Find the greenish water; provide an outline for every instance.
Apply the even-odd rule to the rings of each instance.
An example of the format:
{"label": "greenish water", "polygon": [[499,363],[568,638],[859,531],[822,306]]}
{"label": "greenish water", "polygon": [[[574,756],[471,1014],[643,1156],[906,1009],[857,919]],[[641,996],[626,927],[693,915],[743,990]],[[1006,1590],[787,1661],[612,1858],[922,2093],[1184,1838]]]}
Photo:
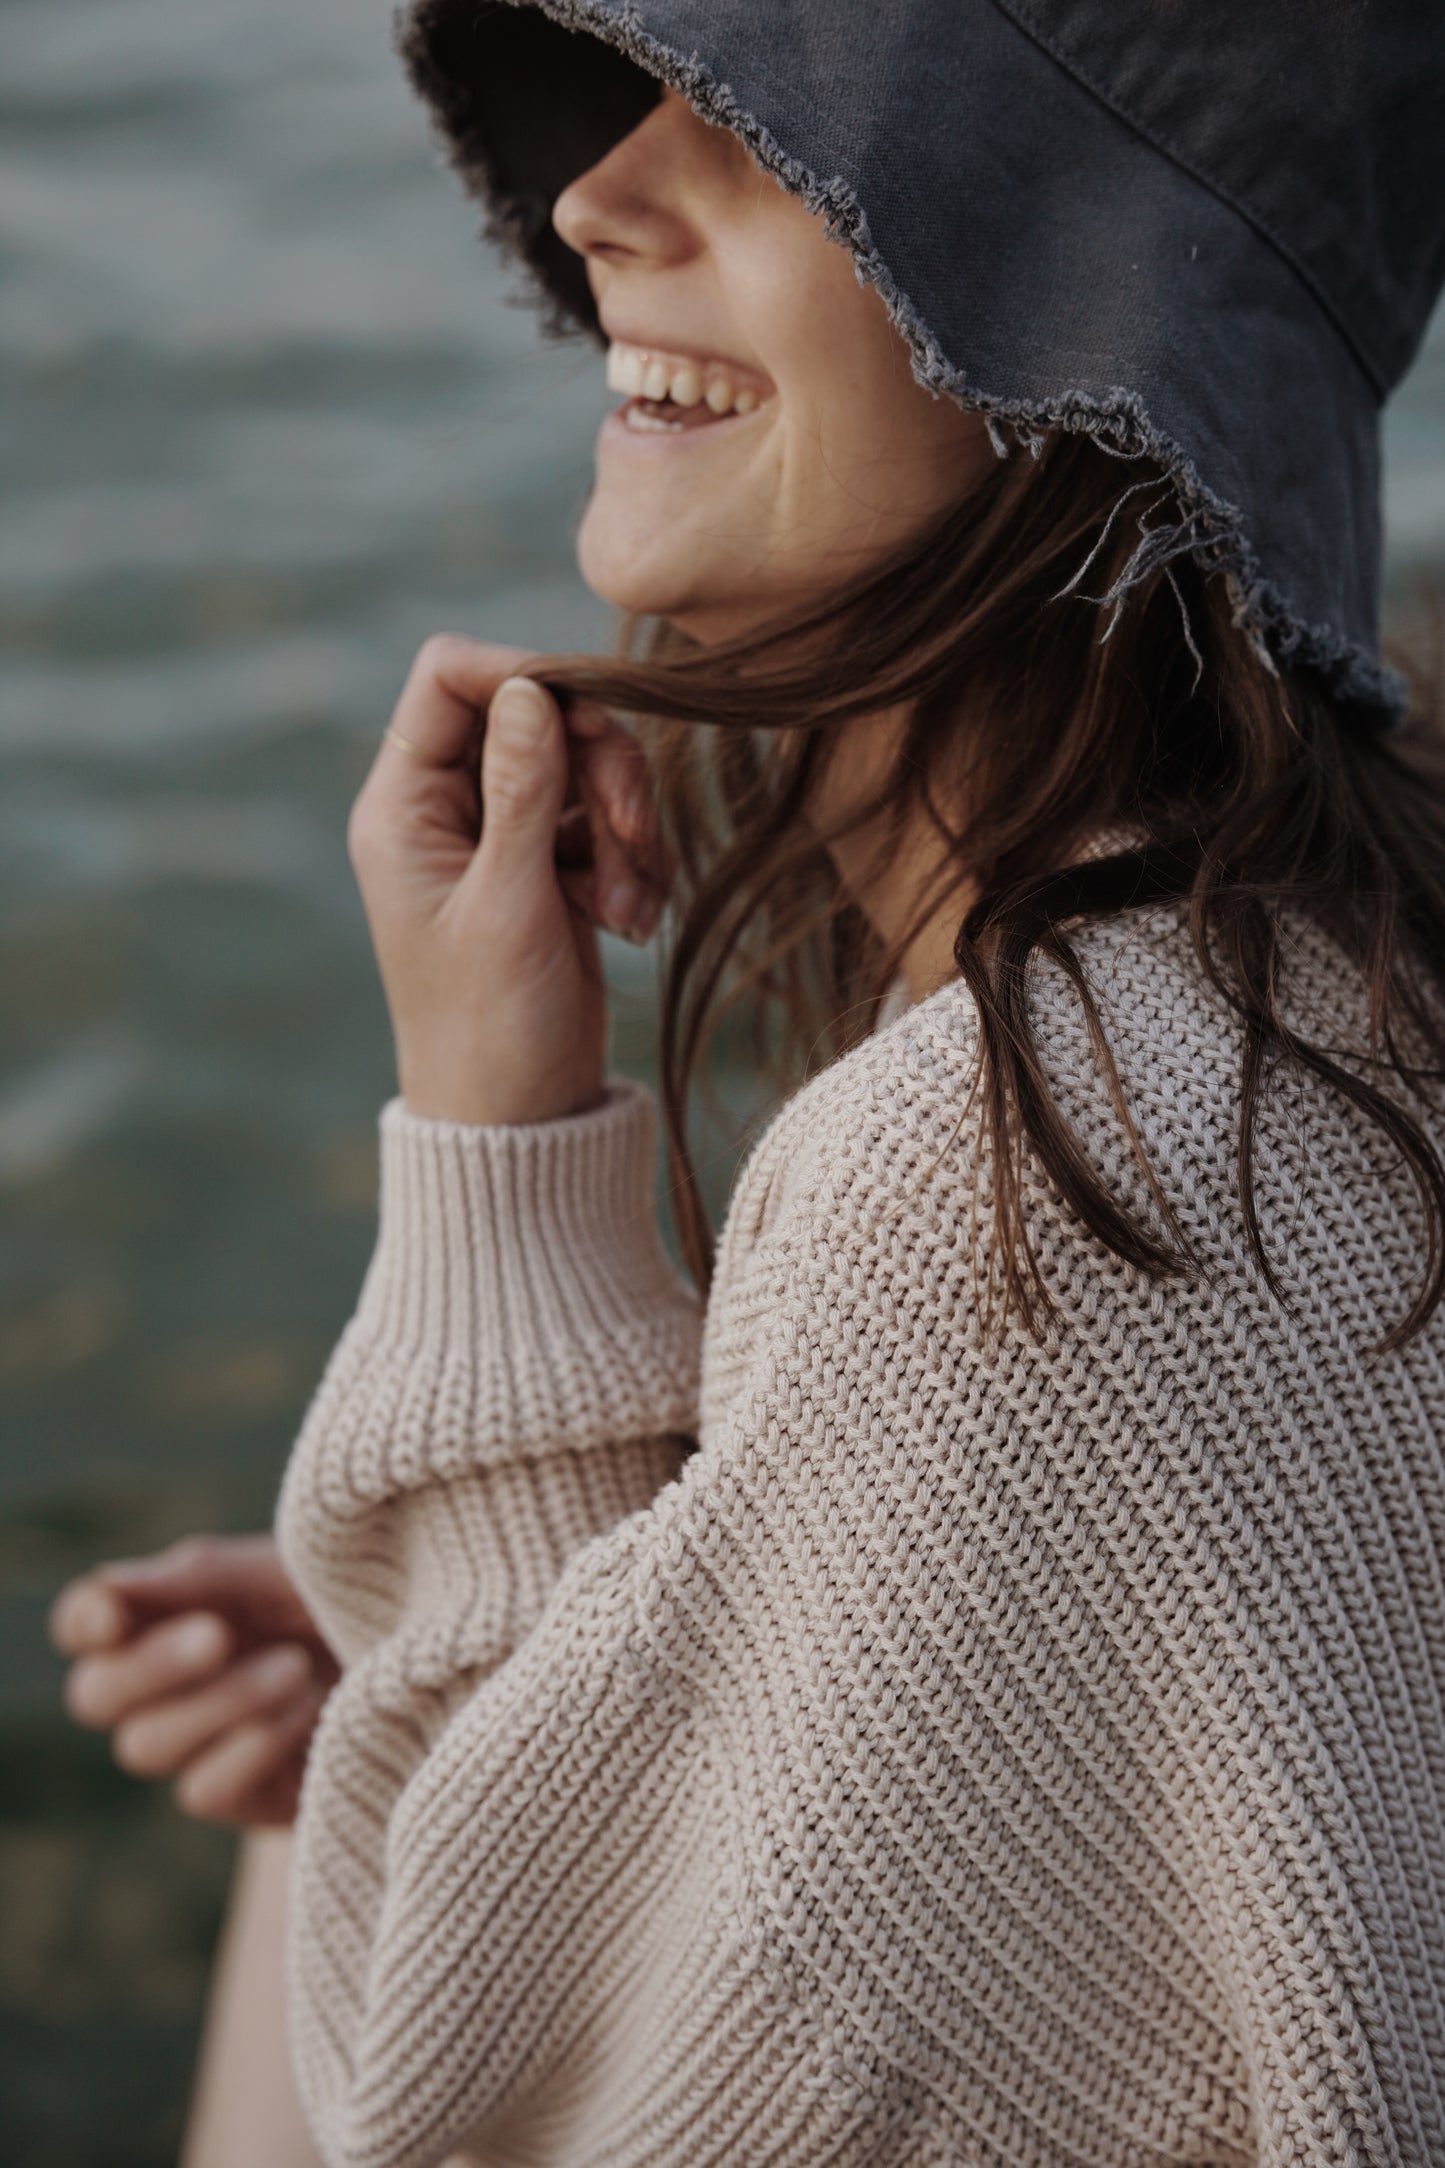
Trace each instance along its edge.
{"label": "greenish water", "polygon": [[[344,818],[414,646],[439,625],[547,647],[605,642],[606,618],[575,580],[570,537],[605,396],[590,352],[545,350],[472,240],[472,215],[440,173],[387,53],[387,10],[344,0],[0,0],[0,1174],[0,2148],[13,2168],[157,2168],[172,2157],[230,1844],[114,1770],[103,1746],[65,1724],[41,1624],[53,1589],[76,1568],[189,1531],[263,1523],[303,1404],[354,1298],[373,1232],[375,1111],[392,1087],[385,1022],[343,844]],[[1390,512],[1395,565],[1445,558],[1445,344],[1436,339],[1392,420]],[[621,1063],[645,1069],[650,1015],[646,962],[614,947]]]}

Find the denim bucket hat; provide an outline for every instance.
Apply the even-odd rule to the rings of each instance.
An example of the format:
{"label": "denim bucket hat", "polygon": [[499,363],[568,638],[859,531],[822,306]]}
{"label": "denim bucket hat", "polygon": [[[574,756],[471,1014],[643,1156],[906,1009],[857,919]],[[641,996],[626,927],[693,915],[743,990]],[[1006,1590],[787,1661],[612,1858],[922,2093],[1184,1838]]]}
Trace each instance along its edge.
{"label": "denim bucket hat", "polygon": [[1140,543],[1108,603],[1154,567],[1188,551],[1229,584],[1237,618],[1274,663],[1312,670],[1364,723],[1389,724],[1404,711],[1404,684],[1379,658],[1380,407],[1415,355],[1445,273],[1445,9],[1435,0],[838,0],[414,0],[397,33],[414,84],[432,108],[453,164],[486,210],[486,233],[525,263],[548,329],[601,335],[581,261],[550,229],[559,192],[645,116],[665,82],[744,142],[759,165],[816,211],[883,298],[922,382],[984,414],[1001,453],[1053,427],[1085,432],[1115,453],[1153,457],[1174,484],[1166,516],[1139,515]]}

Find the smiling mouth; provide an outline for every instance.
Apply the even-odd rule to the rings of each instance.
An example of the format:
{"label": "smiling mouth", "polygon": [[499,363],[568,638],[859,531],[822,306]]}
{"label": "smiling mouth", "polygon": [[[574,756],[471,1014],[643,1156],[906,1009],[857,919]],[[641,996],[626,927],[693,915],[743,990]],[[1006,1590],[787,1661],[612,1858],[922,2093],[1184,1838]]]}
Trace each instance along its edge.
{"label": "smiling mouth", "polygon": [[717,422],[754,413],[772,394],[745,380],[736,365],[672,355],[613,340],[607,354],[607,388],[629,395],[617,414],[627,428],[641,432],[681,433],[705,428]]}

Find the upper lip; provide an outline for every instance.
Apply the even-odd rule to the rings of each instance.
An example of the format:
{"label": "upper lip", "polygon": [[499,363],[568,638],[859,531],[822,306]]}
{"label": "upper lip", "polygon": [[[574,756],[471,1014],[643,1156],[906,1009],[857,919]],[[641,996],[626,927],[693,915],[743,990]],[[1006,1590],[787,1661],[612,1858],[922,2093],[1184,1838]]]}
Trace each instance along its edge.
{"label": "upper lip", "polygon": [[775,388],[767,375],[753,365],[737,360],[713,348],[703,348],[694,343],[655,335],[637,328],[623,326],[599,310],[599,321],[604,334],[608,340],[674,359],[690,359],[704,366],[711,365],[728,371],[739,384],[750,383],[762,393],[771,393]]}

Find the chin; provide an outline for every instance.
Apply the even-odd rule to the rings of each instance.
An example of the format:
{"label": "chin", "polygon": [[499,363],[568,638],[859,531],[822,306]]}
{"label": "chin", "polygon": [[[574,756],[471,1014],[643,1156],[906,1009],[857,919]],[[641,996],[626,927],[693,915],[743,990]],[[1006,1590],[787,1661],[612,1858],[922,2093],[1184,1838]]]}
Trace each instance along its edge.
{"label": "chin", "polygon": [[708,611],[707,587],[704,581],[682,576],[682,568],[675,563],[666,567],[648,561],[655,551],[635,549],[613,539],[590,534],[585,522],[577,540],[577,563],[583,581],[598,598],[621,612],[681,622]]}
{"label": "chin", "polygon": [[620,569],[614,567],[594,568],[580,559],[579,566],[584,583],[598,599],[620,612],[637,616],[672,619],[675,615],[688,613],[689,602],[675,593],[671,584],[652,581],[639,574],[635,567]]}
{"label": "chin", "polygon": [[576,558],[581,577],[590,590],[603,601],[620,610],[651,615],[664,598],[659,592],[661,585],[647,564],[648,550],[629,546],[628,537],[597,522],[589,508],[577,533]]}
{"label": "chin", "polygon": [[686,536],[679,536],[670,549],[659,546],[655,532],[625,527],[597,517],[594,497],[577,532],[576,556],[583,583],[602,601],[627,615],[663,620],[703,646],[716,644],[756,629],[778,605],[776,596],[769,598],[754,590],[737,591],[737,567],[699,561],[716,554],[705,549],[690,563]]}

